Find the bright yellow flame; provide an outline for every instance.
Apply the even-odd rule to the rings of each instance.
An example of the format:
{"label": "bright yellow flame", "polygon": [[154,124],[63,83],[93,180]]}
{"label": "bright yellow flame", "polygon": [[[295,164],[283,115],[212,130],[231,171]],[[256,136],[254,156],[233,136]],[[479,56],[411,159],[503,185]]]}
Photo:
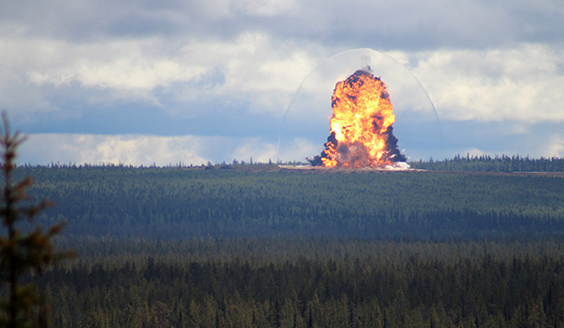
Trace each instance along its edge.
{"label": "bright yellow flame", "polygon": [[345,80],[337,83],[332,98],[333,115],[330,121],[330,132],[336,142],[330,137],[321,159],[324,166],[331,167],[339,166],[348,167],[380,167],[393,164],[393,156],[390,152],[389,140],[393,137],[393,149],[397,141],[389,129],[395,121],[392,105],[384,83],[367,71],[359,70]]}

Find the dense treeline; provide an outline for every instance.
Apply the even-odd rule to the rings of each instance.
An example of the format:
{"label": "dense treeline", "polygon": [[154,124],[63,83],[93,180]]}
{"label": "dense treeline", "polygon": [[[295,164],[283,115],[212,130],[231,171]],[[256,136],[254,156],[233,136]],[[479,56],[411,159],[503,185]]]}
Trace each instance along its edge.
{"label": "dense treeline", "polygon": [[564,240],[556,238],[484,241],[431,241],[312,239],[304,238],[282,239],[207,239],[185,241],[157,242],[138,240],[120,243],[122,248],[111,251],[113,257],[97,257],[94,250],[98,247],[107,252],[115,240],[82,242],[88,251],[81,260],[48,272],[39,283],[48,294],[55,309],[54,324],[61,327],[558,327],[564,326]]}
{"label": "dense treeline", "polygon": [[63,217],[68,220],[67,234],[102,236],[108,235],[125,237],[138,236],[161,239],[206,236],[242,237],[261,236],[291,236],[295,235],[373,238],[391,236],[441,237],[450,236],[475,237],[501,235],[557,233],[564,232],[564,183],[561,177],[540,175],[480,174],[405,171],[399,172],[336,170],[297,170],[281,169],[274,165],[247,165],[236,169],[100,167],[19,167],[18,174],[31,174],[36,182],[33,191],[37,197],[54,200],[57,206],[46,211],[40,219],[46,223],[59,222]]}
{"label": "dense treeline", "polygon": [[447,159],[440,161],[435,161],[431,158],[428,162],[422,160],[409,163],[412,168],[441,171],[462,171],[485,172],[564,172],[564,158],[555,158],[557,157],[546,158],[542,157],[538,159],[530,158],[528,156],[524,157],[518,155],[510,156],[504,155],[491,157],[490,155],[470,156],[468,153],[466,157],[458,155],[451,159]]}
{"label": "dense treeline", "polygon": [[53,269],[35,281],[51,300],[54,325],[62,327],[534,327],[564,327],[564,185],[561,174],[527,174],[412,171],[312,170],[283,169],[275,165],[212,165],[197,168],[177,167],[72,166],[18,167],[17,175],[32,175],[35,180],[34,197],[54,199],[57,206],[45,211],[40,221],[48,224],[66,218],[70,224],[57,246],[78,252],[79,260]]}

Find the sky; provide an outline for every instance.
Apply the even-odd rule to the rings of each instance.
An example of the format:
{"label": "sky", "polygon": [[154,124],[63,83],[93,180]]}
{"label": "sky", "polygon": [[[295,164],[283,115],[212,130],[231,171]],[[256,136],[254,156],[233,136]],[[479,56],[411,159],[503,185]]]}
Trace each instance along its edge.
{"label": "sky", "polygon": [[[535,157],[564,157],[564,5],[561,0],[396,0],[321,0],[208,0],[204,1],[176,0],[93,0],[3,0],[0,4],[0,108],[8,113],[12,128],[30,136],[19,152],[19,164],[59,164],[194,165],[239,161],[304,161],[320,152],[329,129],[330,105],[315,123],[323,127],[314,138],[287,126],[309,130],[310,106],[297,103],[309,90],[323,84],[334,85],[333,77],[322,75],[332,57],[337,66],[347,66],[341,54],[360,49],[373,49],[376,53],[371,66],[375,75],[381,76],[399,113],[394,126],[398,144],[410,160],[451,157],[457,154],[519,155]],[[330,101],[331,91],[324,90],[318,98]],[[420,91],[405,87],[419,81]],[[375,59],[381,55],[389,59],[388,65]],[[429,98],[419,96],[422,89]]]}

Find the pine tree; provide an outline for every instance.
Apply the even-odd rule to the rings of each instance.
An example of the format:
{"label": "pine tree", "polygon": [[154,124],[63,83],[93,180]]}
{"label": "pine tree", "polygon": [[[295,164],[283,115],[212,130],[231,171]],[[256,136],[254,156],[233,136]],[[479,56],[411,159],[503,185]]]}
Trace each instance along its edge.
{"label": "pine tree", "polygon": [[64,223],[51,226],[47,232],[43,232],[39,227],[32,229],[34,217],[43,210],[51,205],[48,201],[42,201],[37,205],[30,204],[30,199],[25,190],[33,185],[31,178],[27,177],[18,182],[12,183],[12,176],[16,167],[15,161],[17,148],[27,139],[18,133],[11,134],[6,114],[2,113],[4,131],[0,139],[0,146],[4,187],[2,195],[2,203],[0,207],[0,217],[4,228],[3,232],[8,236],[0,235],[0,277],[4,294],[8,299],[2,300],[0,316],[0,327],[16,328],[21,327],[44,327],[49,326],[49,308],[44,298],[37,292],[33,283],[22,284],[22,280],[31,273],[40,274],[48,266],[64,258],[72,257],[72,253],[56,253],[50,240],[62,230]]}

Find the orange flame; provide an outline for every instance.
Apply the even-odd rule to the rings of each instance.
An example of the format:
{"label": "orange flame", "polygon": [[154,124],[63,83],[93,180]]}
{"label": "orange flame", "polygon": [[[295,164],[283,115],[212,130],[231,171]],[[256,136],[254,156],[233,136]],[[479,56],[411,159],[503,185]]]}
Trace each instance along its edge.
{"label": "orange flame", "polygon": [[396,121],[392,106],[384,83],[379,78],[364,70],[359,70],[345,80],[337,83],[332,98],[333,115],[330,121],[330,135],[321,156],[317,156],[312,160],[308,160],[314,165],[322,165],[328,167],[350,167],[354,168],[367,167],[384,167],[400,161],[406,161],[405,156],[401,154],[397,148],[397,138],[392,134],[393,129],[392,124]]}

